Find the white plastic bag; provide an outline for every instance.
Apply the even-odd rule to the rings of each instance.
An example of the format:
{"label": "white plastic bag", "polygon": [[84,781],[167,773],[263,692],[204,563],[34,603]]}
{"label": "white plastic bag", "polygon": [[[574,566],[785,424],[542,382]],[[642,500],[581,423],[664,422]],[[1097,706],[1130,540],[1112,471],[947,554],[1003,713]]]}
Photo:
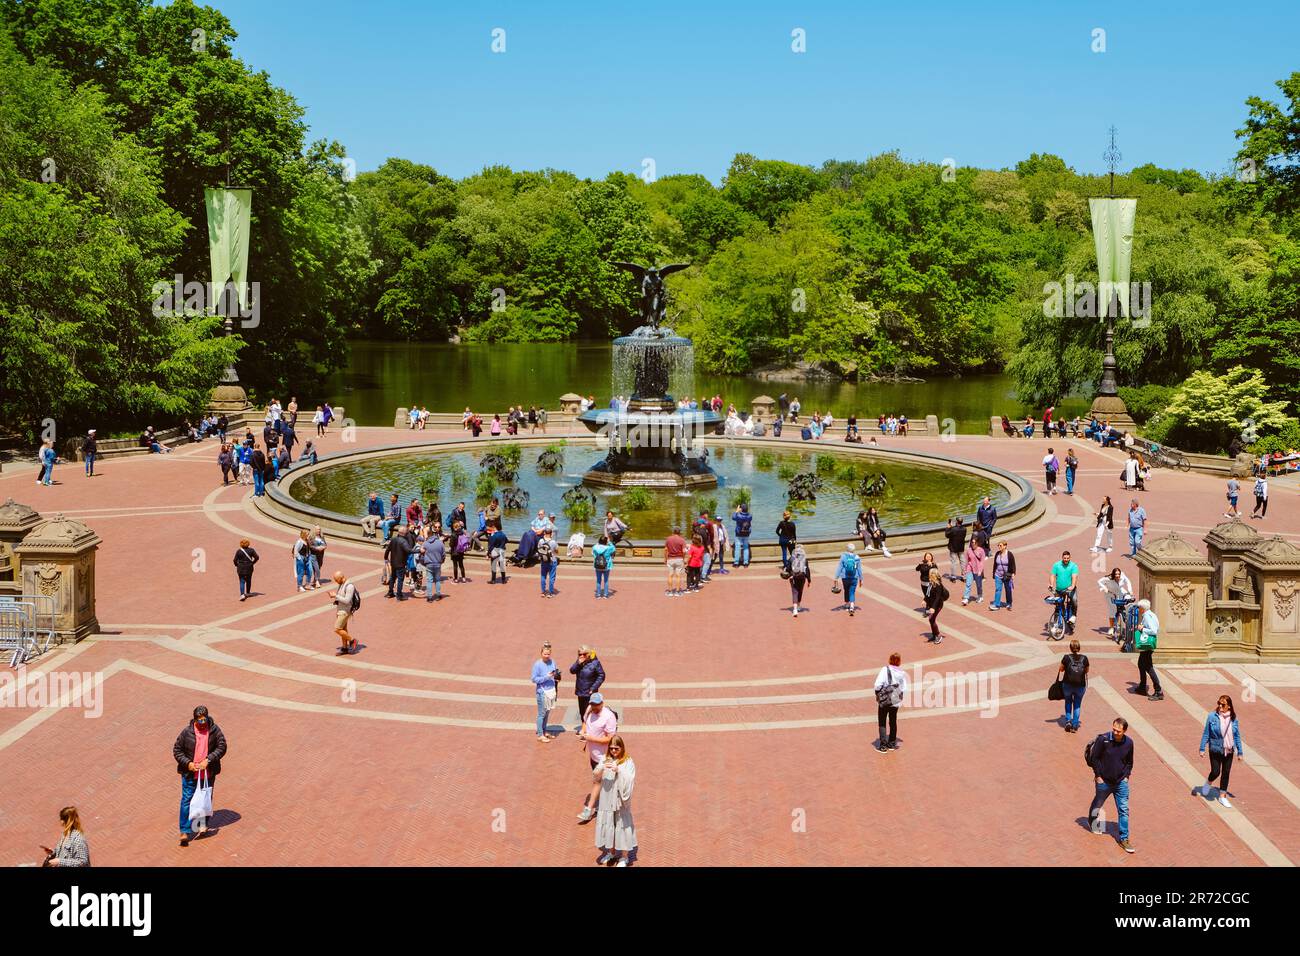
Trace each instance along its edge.
{"label": "white plastic bag", "polygon": [[210,779],[205,771],[200,771],[196,781],[196,788],[191,799],[189,811],[189,819],[192,825],[203,821],[212,816],[213,808],[213,787]]}

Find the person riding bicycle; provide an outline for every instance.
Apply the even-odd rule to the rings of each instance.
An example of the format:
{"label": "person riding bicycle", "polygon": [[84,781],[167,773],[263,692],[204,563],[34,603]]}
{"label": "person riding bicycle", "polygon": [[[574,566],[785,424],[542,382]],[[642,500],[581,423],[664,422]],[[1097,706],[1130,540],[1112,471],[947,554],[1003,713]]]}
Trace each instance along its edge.
{"label": "person riding bicycle", "polygon": [[1114,567],[1108,576],[1098,579],[1099,588],[1107,597],[1111,605],[1110,626],[1107,634],[1112,637],[1116,637],[1116,629],[1126,611],[1127,606],[1134,600],[1132,585],[1130,579],[1119,567]]}
{"label": "person riding bicycle", "polygon": [[1079,567],[1071,558],[1069,550],[1062,552],[1061,559],[1053,565],[1049,572],[1050,586],[1054,594],[1063,598],[1063,611],[1066,617],[1069,632],[1072,632],[1077,618],[1077,580],[1079,573]]}

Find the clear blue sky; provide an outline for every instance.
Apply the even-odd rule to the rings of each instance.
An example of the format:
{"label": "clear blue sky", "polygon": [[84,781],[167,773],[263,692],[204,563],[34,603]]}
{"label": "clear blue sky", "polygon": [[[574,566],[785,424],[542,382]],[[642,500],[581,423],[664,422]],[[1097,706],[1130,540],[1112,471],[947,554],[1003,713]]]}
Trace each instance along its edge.
{"label": "clear blue sky", "polygon": [[[307,110],[311,138],[338,139],[363,171],[375,168],[392,155],[423,162],[458,178],[495,163],[520,169],[559,168],[598,179],[613,169],[639,173],[643,157],[654,158],[659,176],[696,171],[718,182],[737,151],[815,165],[828,158],[858,159],[896,148],[906,158],[997,168],[1012,165],[1032,152],[1056,152],[1079,171],[1101,171],[1108,125],[1118,126],[1123,170],[1147,162],[1214,173],[1230,170],[1246,96],[1281,97],[1273,82],[1300,68],[1300,2],[1078,2],[1074,0],[927,2],[683,2],[619,3],[537,2],[446,3],[427,0],[215,0],[237,29],[236,54],[292,93]],[[806,30],[807,53],[791,52],[791,30]],[[492,29],[506,30],[506,53],[491,53]],[[1092,52],[1092,30],[1106,30],[1106,53]]]}

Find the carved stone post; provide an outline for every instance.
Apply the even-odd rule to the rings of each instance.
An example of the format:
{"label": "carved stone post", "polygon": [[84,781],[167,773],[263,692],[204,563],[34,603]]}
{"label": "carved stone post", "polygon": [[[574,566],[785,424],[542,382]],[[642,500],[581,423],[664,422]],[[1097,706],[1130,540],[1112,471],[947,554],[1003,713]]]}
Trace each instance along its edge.
{"label": "carved stone post", "polygon": [[1174,532],[1143,547],[1135,560],[1141,570],[1139,596],[1148,600],[1161,625],[1156,655],[1160,660],[1177,663],[1208,660],[1210,647],[1206,631],[1206,614],[1213,566],[1200,552]]}
{"label": "carved stone post", "polygon": [[20,563],[14,549],[41,520],[39,513],[29,506],[15,502],[12,498],[8,498],[0,508],[0,593],[16,594],[21,592],[21,580]]}
{"label": "carved stone post", "polygon": [[1300,550],[1278,535],[1259,544],[1244,559],[1254,581],[1261,609],[1259,643],[1260,659],[1300,663],[1300,588]]}
{"label": "carved stone post", "polygon": [[1214,527],[1205,537],[1213,570],[1211,578],[1211,596],[1207,603],[1208,635],[1212,645],[1211,658],[1215,660],[1252,660],[1258,657],[1260,608],[1254,583],[1244,559],[1261,542],[1257,530],[1238,519],[1233,518]]}
{"label": "carved stone post", "polygon": [[[95,556],[102,538],[81,522],[56,514],[37,524],[15,549],[21,564],[22,590],[24,594],[43,596],[52,599],[57,643],[74,643],[99,630],[95,609]],[[41,620],[45,620],[46,608],[38,608]]]}
{"label": "carved stone post", "polygon": [[751,404],[752,418],[757,425],[775,420],[777,402],[769,396],[761,395],[752,399]]}

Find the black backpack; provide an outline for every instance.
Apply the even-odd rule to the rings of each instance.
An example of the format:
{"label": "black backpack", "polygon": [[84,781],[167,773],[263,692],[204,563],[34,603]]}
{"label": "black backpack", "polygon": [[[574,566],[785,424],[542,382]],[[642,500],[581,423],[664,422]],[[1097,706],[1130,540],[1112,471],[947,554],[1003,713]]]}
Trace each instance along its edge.
{"label": "black backpack", "polygon": [[594,570],[608,570],[608,565],[607,556],[605,552],[601,551],[596,553],[594,559]]}
{"label": "black backpack", "polygon": [[1075,685],[1083,685],[1088,662],[1086,656],[1082,655],[1067,654],[1064,659],[1065,682]]}
{"label": "black backpack", "polygon": [[1083,753],[1085,762],[1090,769],[1094,769],[1094,753],[1100,751],[1100,746],[1104,743],[1106,734],[1099,734],[1096,738],[1085,745]]}
{"label": "black backpack", "polygon": [[359,591],[354,584],[354,590],[351,601],[351,609],[352,613],[358,611],[361,605],[361,597]]}

